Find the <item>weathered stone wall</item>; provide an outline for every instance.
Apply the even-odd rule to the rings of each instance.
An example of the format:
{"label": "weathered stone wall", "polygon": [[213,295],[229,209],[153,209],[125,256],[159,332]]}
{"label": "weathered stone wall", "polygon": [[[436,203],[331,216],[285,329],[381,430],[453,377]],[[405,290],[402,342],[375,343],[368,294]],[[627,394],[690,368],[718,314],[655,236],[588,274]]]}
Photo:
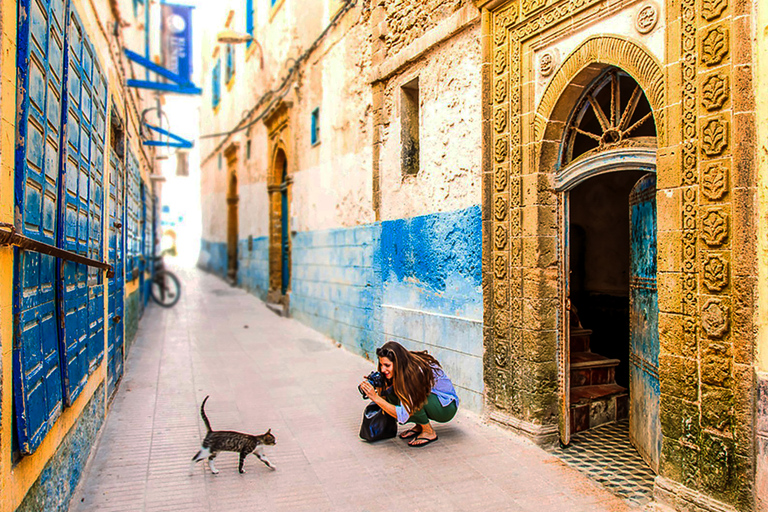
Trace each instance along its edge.
{"label": "weathered stone wall", "polygon": [[41,511],[52,512],[65,511],[69,509],[69,502],[82,475],[99,430],[104,422],[106,409],[104,402],[104,385],[98,387],[80,416],[59,445],[55,455],[49,460],[36,481],[30,488],[16,512],[37,512]]}

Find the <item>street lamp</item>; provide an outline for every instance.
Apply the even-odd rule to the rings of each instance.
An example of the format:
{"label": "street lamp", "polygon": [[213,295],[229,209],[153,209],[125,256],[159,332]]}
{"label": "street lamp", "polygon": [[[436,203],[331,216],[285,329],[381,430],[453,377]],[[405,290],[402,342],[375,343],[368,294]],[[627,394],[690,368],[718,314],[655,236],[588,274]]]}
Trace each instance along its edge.
{"label": "street lamp", "polygon": [[238,32],[234,30],[230,29],[225,29],[217,34],[217,40],[219,43],[236,44],[241,43],[245,43],[253,40],[253,38],[250,34]]}

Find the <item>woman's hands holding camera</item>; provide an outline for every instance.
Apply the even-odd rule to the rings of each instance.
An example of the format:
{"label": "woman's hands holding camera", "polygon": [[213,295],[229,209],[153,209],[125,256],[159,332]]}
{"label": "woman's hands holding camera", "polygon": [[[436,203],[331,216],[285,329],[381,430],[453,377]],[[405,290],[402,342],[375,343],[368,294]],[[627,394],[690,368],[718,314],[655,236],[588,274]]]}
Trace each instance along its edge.
{"label": "woman's hands holding camera", "polygon": [[374,400],[379,396],[375,389],[366,378],[359,386],[363,391],[369,399]]}

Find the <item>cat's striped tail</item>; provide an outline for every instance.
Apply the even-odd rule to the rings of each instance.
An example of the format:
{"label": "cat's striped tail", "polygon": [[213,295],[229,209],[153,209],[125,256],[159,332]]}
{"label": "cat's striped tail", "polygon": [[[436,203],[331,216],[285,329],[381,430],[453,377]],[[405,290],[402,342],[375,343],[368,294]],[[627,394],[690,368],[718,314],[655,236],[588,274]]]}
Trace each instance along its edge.
{"label": "cat's striped tail", "polygon": [[206,396],[201,405],[200,413],[201,411],[201,416],[206,427],[208,432],[212,430],[208,419],[205,413],[204,407],[207,400],[208,400],[209,396]]}

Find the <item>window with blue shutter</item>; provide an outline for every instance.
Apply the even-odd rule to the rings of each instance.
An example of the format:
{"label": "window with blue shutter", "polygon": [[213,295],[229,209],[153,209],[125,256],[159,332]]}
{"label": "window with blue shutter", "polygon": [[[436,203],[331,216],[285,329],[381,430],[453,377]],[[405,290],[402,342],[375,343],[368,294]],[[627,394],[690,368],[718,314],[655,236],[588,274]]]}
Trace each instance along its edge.
{"label": "window with blue shutter", "polygon": [[214,110],[218,108],[221,100],[221,60],[217,59],[216,63],[213,68],[211,76],[212,78],[212,107]]}
{"label": "window with blue shutter", "polygon": [[126,271],[126,281],[132,281],[138,277],[139,269],[139,258],[141,251],[140,220],[140,170],[138,160],[129,148],[127,155],[127,202],[126,207],[127,217],[126,221],[127,225],[126,248],[127,262]]}
{"label": "window with blue shutter", "polygon": [[235,74],[234,47],[230,44],[227,44],[225,48],[225,83],[228,89],[232,87],[233,81]]}
{"label": "window with blue shutter", "polygon": [[319,108],[315,108],[311,114],[311,144],[314,145],[319,143]]}
{"label": "window with blue shutter", "polygon": [[[253,0],[246,0],[245,14],[246,22],[246,32],[253,37],[255,29],[254,16]],[[250,47],[253,42],[254,41],[250,40],[246,42],[246,48],[250,48]]]}

